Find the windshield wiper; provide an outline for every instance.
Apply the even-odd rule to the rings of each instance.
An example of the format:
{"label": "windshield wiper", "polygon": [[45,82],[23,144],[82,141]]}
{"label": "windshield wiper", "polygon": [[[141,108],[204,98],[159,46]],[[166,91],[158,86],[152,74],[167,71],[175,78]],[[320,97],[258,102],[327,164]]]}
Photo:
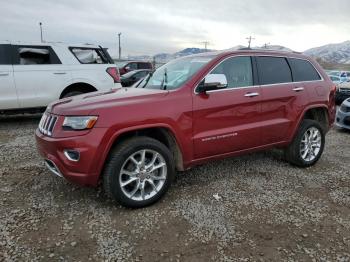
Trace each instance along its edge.
{"label": "windshield wiper", "polygon": [[162,80],[160,88],[164,90],[166,90],[168,81],[167,68],[165,68],[164,71],[163,80]]}
{"label": "windshield wiper", "polygon": [[140,88],[145,88],[145,86],[146,86],[153,75],[154,71],[152,71],[148,74],[147,78],[148,77],[146,81],[145,80],[145,84]]}

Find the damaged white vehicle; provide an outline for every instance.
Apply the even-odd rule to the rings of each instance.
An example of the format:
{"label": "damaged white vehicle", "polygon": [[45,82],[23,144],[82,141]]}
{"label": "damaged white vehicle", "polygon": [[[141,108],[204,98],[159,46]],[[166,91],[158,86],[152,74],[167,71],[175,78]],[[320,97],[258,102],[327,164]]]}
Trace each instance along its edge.
{"label": "damaged white vehicle", "polygon": [[117,68],[105,47],[90,45],[71,45],[60,43],[42,43],[36,44],[28,43],[0,42],[0,113],[31,110],[44,108],[51,102],[58,99],[85,93],[96,91],[106,91],[114,88],[121,87],[120,80],[120,76]]}

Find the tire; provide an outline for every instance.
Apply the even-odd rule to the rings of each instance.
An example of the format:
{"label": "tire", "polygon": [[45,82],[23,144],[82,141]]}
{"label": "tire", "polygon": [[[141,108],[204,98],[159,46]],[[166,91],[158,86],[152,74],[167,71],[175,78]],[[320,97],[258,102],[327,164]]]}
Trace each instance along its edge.
{"label": "tire", "polygon": [[62,97],[62,98],[66,98],[79,95],[83,94],[83,92],[79,91],[71,91],[69,92],[63,96]]}
{"label": "tire", "polygon": [[[103,178],[103,186],[106,193],[112,198],[125,207],[136,208],[146,207],[156,202],[164,196],[174,179],[175,175],[175,167],[173,157],[170,151],[165,145],[154,139],[146,137],[136,137],[127,140],[118,145],[112,150],[104,171]],[[159,167],[152,172],[151,172],[155,167]],[[142,161],[142,155],[145,160]],[[153,165],[151,166],[153,160]]]}
{"label": "tire", "polygon": [[[292,164],[301,167],[309,167],[315,164],[320,158],[323,152],[325,143],[325,133],[322,127],[318,122],[313,120],[306,119],[302,121],[302,122],[292,142],[285,151],[285,156],[287,161]],[[311,132],[315,132],[312,135]],[[320,144],[317,147],[316,144]],[[312,140],[310,137],[313,137]],[[310,139],[309,141],[307,137]]]}

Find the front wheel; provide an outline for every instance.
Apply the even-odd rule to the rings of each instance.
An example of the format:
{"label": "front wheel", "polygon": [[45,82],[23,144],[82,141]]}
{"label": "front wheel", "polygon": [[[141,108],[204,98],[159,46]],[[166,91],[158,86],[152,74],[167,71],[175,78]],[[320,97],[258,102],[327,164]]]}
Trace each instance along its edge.
{"label": "front wheel", "polygon": [[325,141],[325,135],[324,131],[318,122],[313,120],[305,119],[301,124],[297,133],[292,142],[288,147],[285,152],[286,157],[287,161],[297,166],[302,167],[308,167],[314,165],[318,161],[322,154],[324,149]]}
{"label": "front wheel", "polygon": [[157,201],[165,194],[174,178],[175,174],[174,162],[171,153],[167,147],[158,141],[154,139],[146,137],[137,137],[125,141],[116,147],[112,152],[104,172],[104,179],[103,183],[105,191],[114,199],[122,205],[126,207],[138,208],[150,205]]}

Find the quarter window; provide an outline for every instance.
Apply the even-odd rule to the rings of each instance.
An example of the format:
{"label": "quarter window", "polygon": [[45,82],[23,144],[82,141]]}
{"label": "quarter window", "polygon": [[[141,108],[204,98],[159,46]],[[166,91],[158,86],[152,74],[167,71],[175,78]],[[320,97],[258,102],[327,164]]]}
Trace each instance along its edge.
{"label": "quarter window", "polygon": [[257,61],[259,76],[260,84],[263,85],[286,83],[292,82],[292,76],[291,71],[286,59],[285,58],[275,57],[256,57]]}
{"label": "quarter window", "polygon": [[295,82],[312,81],[321,80],[321,78],[319,74],[312,64],[309,61],[300,59],[291,58],[289,61],[291,68],[292,68],[293,76]]}
{"label": "quarter window", "polygon": [[89,48],[81,48],[71,47],[70,49],[71,51],[81,64],[108,64],[109,62],[103,51],[99,49]]}
{"label": "quarter window", "polygon": [[234,57],[228,59],[224,61],[215,68],[210,74],[223,74],[227,77],[228,88],[233,88],[242,87],[253,86],[253,82],[252,65],[250,57]]}

